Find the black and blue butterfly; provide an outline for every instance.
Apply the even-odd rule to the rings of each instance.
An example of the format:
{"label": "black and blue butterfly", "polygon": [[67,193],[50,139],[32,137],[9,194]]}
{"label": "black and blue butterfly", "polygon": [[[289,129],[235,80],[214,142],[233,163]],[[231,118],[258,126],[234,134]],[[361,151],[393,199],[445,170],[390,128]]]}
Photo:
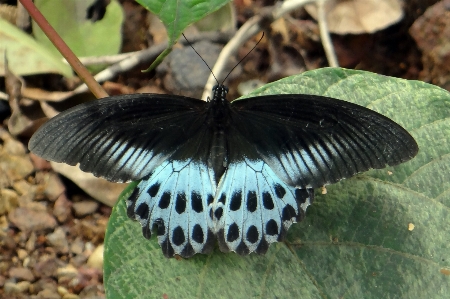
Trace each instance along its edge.
{"label": "black and blue butterfly", "polygon": [[313,201],[315,188],[336,182],[372,168],[378,169],[406,162],[418,153],[417,143],[407,131],[387,117],[361,106],[328,97],[300,94],[291,94],[262,96],[227,102],[227,87],[218,84],[213,91],[213,97],[207,102],[187,97],[155,94],[136,94],[111,97],[79,105],[60,114],[43,125],[30,139],[29,150],[47,159],[72,165],[79,163],[81,169],[114,182],[141,181],[127,200],[128,216],[140,222],[144,236],[149,239],[155,230],[165,257],[178,256],[189,257],[197,253],[210,253],[217,241],[222,252],[232,251],[244,256],[252,252],[264,254],[272,243],[282,240],[291,225],[303,219],[307,208]]}

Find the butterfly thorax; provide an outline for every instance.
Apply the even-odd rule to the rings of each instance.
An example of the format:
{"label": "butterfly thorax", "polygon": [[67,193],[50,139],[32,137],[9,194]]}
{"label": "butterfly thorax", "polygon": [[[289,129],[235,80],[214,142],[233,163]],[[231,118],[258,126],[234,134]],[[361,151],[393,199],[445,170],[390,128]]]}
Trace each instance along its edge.
{"label": "butterfly thorax", "polygon": [[207,121],[212,135],[212,139],[210,149],[210,155],[208,161],[209,166],[213,169],[215,180],[216,184],[225,171],[227,166],[227,154],[228,152],[226,138],[226,133],[230,118],[230,105],[226,98],[228,88],[222,85],[218,85],[213,88],[213,97],[209,102],[208,117]]}

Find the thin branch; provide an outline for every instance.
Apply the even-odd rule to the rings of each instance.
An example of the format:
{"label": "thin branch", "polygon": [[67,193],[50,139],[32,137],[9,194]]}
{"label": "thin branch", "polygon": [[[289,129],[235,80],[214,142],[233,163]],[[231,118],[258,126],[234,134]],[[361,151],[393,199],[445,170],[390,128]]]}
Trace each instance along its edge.
{"label": "thin branch", "polygon": [[[98,83],[110,80],[119,74],[132,69],[139,65],[148,63],[154,60],[161,52],[167,48],[168,44],[167,42],[158,44],[141,51],[136,52],[132,55],[98,73],[95,77]],[[215,32],[209,32],[207,33],[200,33],[189,37],[190,42],[193,43],[204,40],[208,40],[212,42],[220,43],[224,44],[228,42],[232,34],[228,32],[223,32],[219,33]],[[83,84],[74,90],[75,93],[80,93],[87,90],[87,86]],[[180,39],[178,42],[184,45],[188,44],[184,39]]]}
{"label": "thin branch", "polygon": [[323,45],[324,49],[330,67],[338,67],[338,61],[334,49],[331,39],[326,18],[325,6],[326,0],[318,0],[316,4],[317,8],[317,19],[319,26],[321,40]]}

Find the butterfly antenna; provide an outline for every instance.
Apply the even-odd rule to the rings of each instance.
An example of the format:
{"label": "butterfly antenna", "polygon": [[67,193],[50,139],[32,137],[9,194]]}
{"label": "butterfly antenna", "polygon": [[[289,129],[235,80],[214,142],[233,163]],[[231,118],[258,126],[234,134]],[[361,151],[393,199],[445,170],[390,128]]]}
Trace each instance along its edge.
{"label": "butterfly antenna", "polygon": [[[222,82],[222,85],[224,81],[225,83],[225,81],[236,67],[253,51],[258,45],[260,43],[264,36],[264,32],[262,32],[262,35],[260,39],[259,40],[245,56],[233,67],[225,78]],[[217,79],[216,80],[217,82]]]}
{"label": "butterfly antenna", "polygon": [[183,32],[182,34],[183,36],[189,45],[201,59],[205,64],[210,71],[212,75],[215,79],[218,85],[220,85],[217,79],[212,71],[212,70],[205,60],[203,58],[195,49],[191,43],[186,37]]}

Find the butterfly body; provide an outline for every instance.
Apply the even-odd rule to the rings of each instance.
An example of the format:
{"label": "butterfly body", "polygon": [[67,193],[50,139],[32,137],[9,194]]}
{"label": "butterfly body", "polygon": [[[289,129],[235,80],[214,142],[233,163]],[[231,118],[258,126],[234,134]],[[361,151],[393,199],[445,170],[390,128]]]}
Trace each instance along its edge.
{"label": "butterfly body", "polygon": [[268,249],[270,244],[282,240],[291,225],[303,219],[306,209],[313,202],[315,188],[339,181],[371,168],[383,168],[387,165],[395,165],[411,159],[418,151],[417,145],[409,133],[391,120],[375,112],[357,105],[326,97],[293,94],[266,96],[227,102],[227,88],[219,84],[214,90],[212,98],[207,102],[185,97],[162,95],[127,95],[108,98],[74,107],[49,121],[30,140],[30,149],[44,158],[73,165],[79,162],[81,169],[113,181],[142,180],[127,200],[127,216],[140,222],[144,236],[149,239],[154,228],[165,257],[177,255],[189,257],[197,253],[210,253],[217,239],[221,252],[233,251],[243,255],[253,252],[264,254]]}

